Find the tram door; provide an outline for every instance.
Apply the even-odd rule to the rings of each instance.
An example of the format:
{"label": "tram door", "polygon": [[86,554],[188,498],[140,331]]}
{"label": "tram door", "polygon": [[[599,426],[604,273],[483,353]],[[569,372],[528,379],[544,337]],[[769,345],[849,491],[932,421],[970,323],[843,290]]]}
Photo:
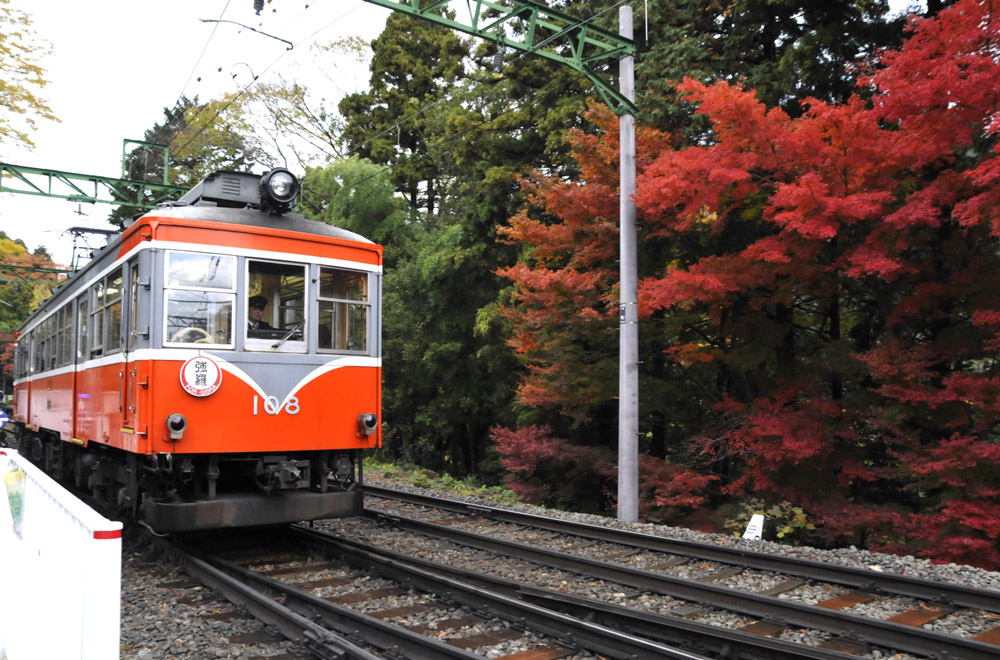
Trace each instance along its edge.
{"label": "tram door", "polygon": [[137,364],[134,353],[138,341],[147,330],[140,327],[139,304],[139,267],[137,259],[129,263],[126,280],[127,304],[127,319],[125,337],[123,372],[122,425],[124,429],[135,430],[135,423],[138,400],[140,376],[137,372]]}

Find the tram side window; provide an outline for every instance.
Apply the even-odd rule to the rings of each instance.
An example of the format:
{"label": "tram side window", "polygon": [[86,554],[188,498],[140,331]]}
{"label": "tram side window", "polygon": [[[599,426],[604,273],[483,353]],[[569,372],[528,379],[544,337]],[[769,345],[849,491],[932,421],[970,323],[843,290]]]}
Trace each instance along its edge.
{"label": "tram side window", "polygon": [[92,285],[90,293],[91,309],[91,317],[90,321],[91,335],[90,352],[91,356],[97,356],[103,354],[103,337],[104,333],[103,318],[103,306],[105,298],[104,289],[104,281],[101,280]]}
{"label": "tram side window", "polygon": [[39,334],[36,327],[36,331],[32,331],[29,336],[27,360],[28,360],[28,368],[29,374],[34,374],[41,370],[39,368],[40,358],[38,357],[40,346],[38,340]]}
{"label": "tram side window", "polygon": [[196,253],[169,251],[166,255],[164,343],[172,345],[206,344],[222,347],[233,347],[233,313],[235,298],[235,257]]}
{"label": "tram side window", "polygon": [[15,350],[15,378],[23,378],[28,376],[30,372],[29,363],[30,333],[19,338]]}
{"label": "tram side window", "polygon": [[40,373],[45,371],[46,338],[43,324],[39,324],[33,331],[32,354],[32,373]]}
{"label": "tram side window", "polygon": [[39,324],[33,332],[37,340],[36,371],[48,371],[58,366],[59,348],[58,344],[60,327],[57,314],[53,314]]}
{"label": "tram side window", "polygon": [[23,354],[24,366],[24,376],[29,376],[35,371],[34,366],[33,357],[37,349],[35,345],[35,333],[31,331],[24,339],[24,349]]}
{"label": "tram side window", "polygon": [[39,371],[47,371],[62,366],[62,343],[65,330],[65,307],[51,315],[40,324],[37,331],[41,344],[39,352],[40,361],[39,366]]}
{"label": "tram side window", "polygon": [[47,338],[45,330],[44,323],[39,323],[33,331],[35,339],[33,349],[33,373],[39,373],[45,371],[47,342]]}
{"label": "tram side window", "polygon": [[40,353],[41,362],[39,371],[46,371],[53,368],[55,363],[55,318],[51,316],[40,324],[42,349]]}
{"label": "tram side window", "polygon": [[275,263],[253,260],[247,260],[247,340],[266,339],[268,343],[258,342],[248,344],[252,350],[268,350],[279,347],[300,351],[305,351],[304,339],[306,266],[302,265]]}
{"label": "tram side window", "polygon": [[90,295],[90,323],[91,333],[90,356],[96,356],[118,352],[121,347],[122,304],[122,273],[120,267],[91,286]]}
{"label": "tram side window", "polygon": [[87,344],[88,334],[88,325],[87,321],[89,317],[88,312],[89,307],[88,302],[88,297],[85,295],[80,298],[78,306],[77,327],[77,358],[82,359],[86,357],[88,348]]}
{"label": "tram side window", "polygon": [[60,309],[57,314],[58,333],[56,365],[60,367],[68,365],[72,360],[72,352],[73,330],[72,319],[73,317],[71,305],[67,304]]}
{"label": "tram side window", "polygon": [[368,289],[368,275],[364,273],[321,267],[318,306],[318,346],[319,350],[362,352],[367,352],[368,323],[370,304]]}

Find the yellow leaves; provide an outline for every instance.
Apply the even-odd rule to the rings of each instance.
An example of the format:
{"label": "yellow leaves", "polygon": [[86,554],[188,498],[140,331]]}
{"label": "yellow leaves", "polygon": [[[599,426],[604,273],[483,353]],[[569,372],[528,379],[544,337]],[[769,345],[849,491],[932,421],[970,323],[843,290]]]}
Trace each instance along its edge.
{"label": "yellow leaves", "polygon": [[804,529],[810,531],[815,530],[815,525],[807,521],[807,515],[801,507],[793,506],[789,506],[787,502],[780,505],[772,506],[767,515],[775,518],[784,516],[784,524],[780,526],[777,532],[777,537],[780,538],[794,534],[797,530]]}
{"label": "yellow leaves", "polygon": [[708,226],[713,225],[717,222],[718,218],[717,212],[710,210],[706,204],[691,218],[692,225],[697,225]]}
{"label": "yellow leaves", "polygon": [[0,260],[10,256],[25,254],[26,250],[22,244],[8,238],[0,238]]}
{"label": "yellow leaves", "polygon": [[35,146],[28,133],[35,128],[35,119],[40,118],[58,121],[48,106],[36,93],[48,84],[38,63],[39,59],[50,53],[49,45],[32,33],[29,14],[9,7],[9,0],[0,0],[0,147],[5,142],[17,142],[29,148]]}
{"label": "yellow leaves", "polygon": [[682,225],[687,228],[698,228],[707,229],[716,225],[719,219],[717,211],[713,210],[706,204],[693,213],[686,214],[683,218]]}
{"label": "yellow leaves", "polygon": [[327,44],[321,44],[313,45],[312,48],[315,51],[329,54],[335,57],[341,55],[347,55],[355,57],[360,61],[364,61],[368,56],[370,52],[370,47],[368,41],[358,36],[348,36],[333,41]]}

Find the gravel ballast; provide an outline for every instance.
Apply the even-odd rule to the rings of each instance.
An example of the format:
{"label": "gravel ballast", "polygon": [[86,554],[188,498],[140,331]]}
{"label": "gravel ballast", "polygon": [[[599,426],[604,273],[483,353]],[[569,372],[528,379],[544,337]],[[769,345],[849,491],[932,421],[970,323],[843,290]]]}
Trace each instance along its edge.
{"label": "gravel ballast", "polygon": [[[206,589],[193,589],[191,580],[167,559],[128,541],[123,548],[121,643],[123,660],[137,659],[270,658],[281,660],[310,657],[296,644],[283,640],[278,634]],[[767,541],[751,541],[736,537],[645,523],[623,523],[613,518],[543,509],[519,504],[502,504],[503,508],[685,540],[752,549],[758,551],[965,585],[985,589],[1000,590],[1000,574],[968,566],[949,564],[938,565],[915,557],[889,555],[860,550],[852,547],[832,550],[787,546]],[[368,478],[373,485],[494,506],[499,505],[476,497],[467,497]],[[970,637],[982,631],[968,630],[962,616],[939,619],[930,626],[940,632]],[[893,610],[904,607],[906,603],[892,601],[883,604]]]}

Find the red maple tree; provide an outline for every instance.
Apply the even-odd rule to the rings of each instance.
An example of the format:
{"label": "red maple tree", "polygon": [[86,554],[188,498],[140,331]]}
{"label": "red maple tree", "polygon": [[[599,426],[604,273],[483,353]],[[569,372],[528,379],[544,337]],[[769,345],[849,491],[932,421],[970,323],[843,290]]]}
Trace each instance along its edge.
{"label": "red maple tree", "polygon": [[[841,105],[812,100],[798,119],[759,104],[752,91],[726,83],[684,82],[679,88],[711,122],[712,134],[692,147],[668,149],[664,136],[640,131],[640,170],[636,198],[642,233],[640,307],[647,347],[667,359],[666,379],[679,374],[700,391],[684,457],[696,468],[721,477],[725,497],[752,496],[803,505],[828,543],[844,542],[997,568],[1000,564],[1000,451],[996,435],[1000,399],[1000,146],[1000,3],[996,0],[964,0],[928,19],[912,21],[906,44],[862,66],[858,94]],[[513,342],[531,368],[520,393],[525,404],[557,408],[584,421],[597,402],[611,399],[617,383],[589,352],[613,354],[617,234],[617,143],[614,121],[594,117],[607,132],[599,138],[577,135],[583,180],[572,184],[539,176],[529,183],[533,206],[513,219],[506,238],[531,246],[520,263],[502,273],[514,283],[514,301],[506,310],[517,331]]]}

